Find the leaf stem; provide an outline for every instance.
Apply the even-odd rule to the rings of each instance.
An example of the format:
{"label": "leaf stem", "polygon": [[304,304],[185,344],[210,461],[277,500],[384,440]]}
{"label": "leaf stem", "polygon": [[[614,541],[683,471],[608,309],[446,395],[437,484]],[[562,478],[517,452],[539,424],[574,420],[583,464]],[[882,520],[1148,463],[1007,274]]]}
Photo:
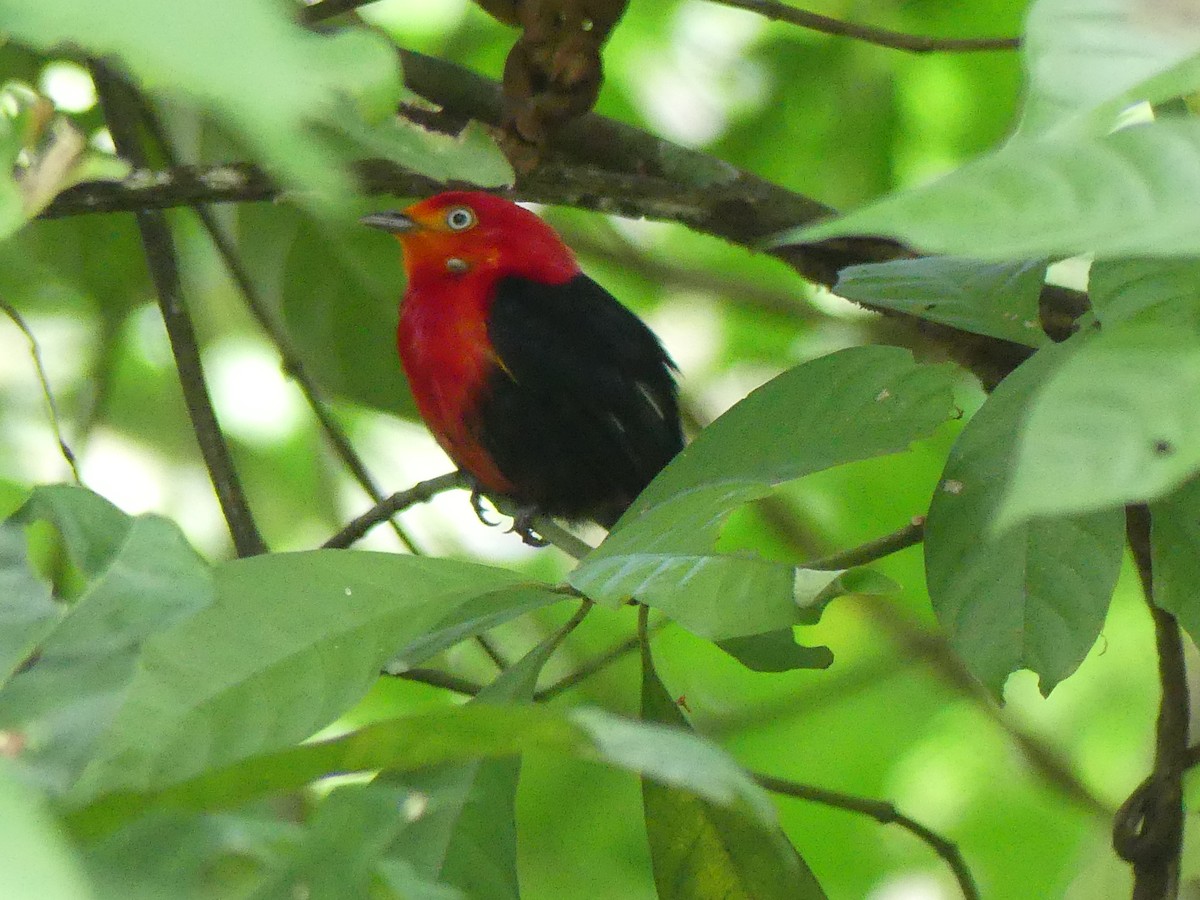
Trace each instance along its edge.
{"label": "leaf stem", "polygon": [[28,341],[37,377],[40,384],[51,428],[61,453],[70,468],[75,484],[83,485],[74,453],[64,437],[61,427],[61,422],[55,398],[44,365],[39,344],[31,329],[16,308],[5,300],[0,299],[0,308],[25,336]]}
{"label": "leaf stem", "polygon": [[857,547],[807,562],[802,564],[802,568],[824,571],[847,569],[867,564],[919,543],[923,540],[924,516],[913,517],[910,524],[892,533],[873,540]]}

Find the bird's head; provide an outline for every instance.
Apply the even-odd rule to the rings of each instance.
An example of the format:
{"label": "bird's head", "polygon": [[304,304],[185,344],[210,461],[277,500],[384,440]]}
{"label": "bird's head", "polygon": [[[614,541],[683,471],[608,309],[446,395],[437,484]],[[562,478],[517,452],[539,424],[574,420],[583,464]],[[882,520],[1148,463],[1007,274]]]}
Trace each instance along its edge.
{"label": "bird's head", "polygon": [[360,223],[392,233],[401,243],[410,284],[468,277],[492,279],[507,276],[520,276],[548,283],[562,283],[579,272],[578,264],[570,250],[550,227],[532,212],[502,198],[480,192],[455,191],[435,195],[400,211],[374,213],[363,217]]}

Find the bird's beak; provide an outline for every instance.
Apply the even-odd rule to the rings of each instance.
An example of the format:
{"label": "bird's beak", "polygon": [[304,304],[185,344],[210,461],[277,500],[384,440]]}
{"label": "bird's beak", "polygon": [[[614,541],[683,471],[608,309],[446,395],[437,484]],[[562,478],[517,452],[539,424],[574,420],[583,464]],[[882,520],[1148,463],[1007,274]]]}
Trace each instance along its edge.
{"label": "bird's beak", "polygon": [[360,224],[379,229],[396,234],[401,234],[411,232],[420,228],[420,224],[400,211],[387,211],[368,214],[359,219]]}

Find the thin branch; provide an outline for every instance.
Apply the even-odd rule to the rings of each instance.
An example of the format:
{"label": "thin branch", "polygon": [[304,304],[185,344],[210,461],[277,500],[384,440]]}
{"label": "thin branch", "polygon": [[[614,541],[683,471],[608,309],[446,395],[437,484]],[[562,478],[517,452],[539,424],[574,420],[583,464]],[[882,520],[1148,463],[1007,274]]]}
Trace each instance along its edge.
{"label": "thin branch", "polygon": [[1020,48],[1020,39],[1015,37],[983,38],[940,38],[902,33],[880,28],[853,24],[796,8],[775,0],[709,0],[711,2],[752,12],[774,21],[781,21],[830,35],[847,37],[875,45],[921,54],[936,52],[972,52],[1006,50],[1014,50]]}
{"label": "thin branch", "polygon": [[894,532],[854,548],[814,560],[802,564],[802,568],[823,571],[846,569],[870,563],[917,544],[923,540],[924,516],[913,518],[910,524]]}
{"label": "thin branch", "polygon": [[[545,702],[553,699],[599,673],[614,663],[638,649],[640,640],[639,636],[633,636],[619,643],[608,650],[583,663],[574,671],[536,693],[534,699],[540,702]],[[648,628],[651,636],[667,626],[666,620],[659,620]]]}
{"label": "thin branch", "polygon": [[[238,555],[243,557],[266,552],[267,548],[250,511],[226,441],[218,423],[204,376],[193,326],[183,298],[176,253],[170,229],[162,212],[140,208],[135,212],[148,265],[175,360],[185,401],[197,440]],[[131,89],[99,63],[92,63],[91,70],[107,124],[119,154],[137,167],[144,168],[147,163],[138,128],[138,108]]]}
{"label": "thin branch", "polygon": [[756,782],[771,792],[852,812],[866,816],[881,824],[894,824],[904,829],[928,845],[950,868],[966,900],[978,900],[980,895],[973,878],[956,844],[900,812],[893,804],[783,779],[763,774],[752,773]]}
{"label": "thin branch", "polygon": [[[383,503],[385,495],[369,472],[325,401],[282,325],[266,303],[243,265],[232,240],[218,222],[209,206],[198,203],[191,206],[200,220],[256,322],[277,348],[285,372],[296,382],[323,430],[335,453],[363,489],[375,503]],[[143,102],[141,111],[142,117],[168,163],[175,170],[180,165],[173,143],[150,106]],[[390,520],[391,525],[401,543],[411,552],[416,553],[417,549],[408,535],[396,521]]]}
{"label": "thin branch", "polygon": [[31,356],[41,388],[51,429],[62,455],[70,468],[75,483],[83,485],[75,455],[63,435],[57,404],[45,369],[38,341],[29,326],[17,310],[5,300],[0,299],[0,308],[24,335],[29,343]]}
{"label": "thin branch", "polygon": [[877,598],[862,596],[859,602],[877,624],[908,654],[922,661],[953,690],[967,700],[1003,731],[1018,748],[1031,768],[1049,785],[1090,813],[1106,819],[1111,818],[1112,810],[1079,779],[1069,761],[1058,749],[1024,728],[995,703],[941,636],[912,621],[892,604]]}
{"label": "thin branch", "polygon": [[1116,815],[1113,828],[1113,845],[1118,854],[1132,865],[1134,876],[1133,900],[1178,897],[1184,821],[1182,779],[1188,764],[1189,695],[1182,635],[1175,617],[1155,604],[1150,542],[1150,510],[1141,504],[1126,509],[1126,532],[1147,605],[1154,623],[1161,691],[1160,709],[1156,727],[1156,752],[1153,772],[1128,798]]}
{"label": "thin branch", "polygon": [[371,528],[387,520],[392,516],[415,505],[426,502],[444,491],[465,486],[465,482],[460,472],[456,471],[418,483],[407,490],[395,493],[352,521],[321,545],[327,549],[345,549],[363,537]]}
{"label": "thin branch", "polygon": [[382,674],[406,680],[412,681],[447,690],[465,696],[476,696],[485,686],[479,683],[448,673],[435,669],[415,668],[399,672],[389,672],[385,670]]}

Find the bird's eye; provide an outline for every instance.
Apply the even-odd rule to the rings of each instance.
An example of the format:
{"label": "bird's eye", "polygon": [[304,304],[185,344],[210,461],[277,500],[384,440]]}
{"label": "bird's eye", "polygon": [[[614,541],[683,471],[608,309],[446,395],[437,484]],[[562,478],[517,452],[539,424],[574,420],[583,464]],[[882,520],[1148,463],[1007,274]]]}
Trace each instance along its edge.
{"label": "bird's eye", "polygon": [[476,217],[472,210],[466,207],[453,207],[446,215],[446,222],[450,229],[457,231],[462,231],[467,229],[476,224]]}

